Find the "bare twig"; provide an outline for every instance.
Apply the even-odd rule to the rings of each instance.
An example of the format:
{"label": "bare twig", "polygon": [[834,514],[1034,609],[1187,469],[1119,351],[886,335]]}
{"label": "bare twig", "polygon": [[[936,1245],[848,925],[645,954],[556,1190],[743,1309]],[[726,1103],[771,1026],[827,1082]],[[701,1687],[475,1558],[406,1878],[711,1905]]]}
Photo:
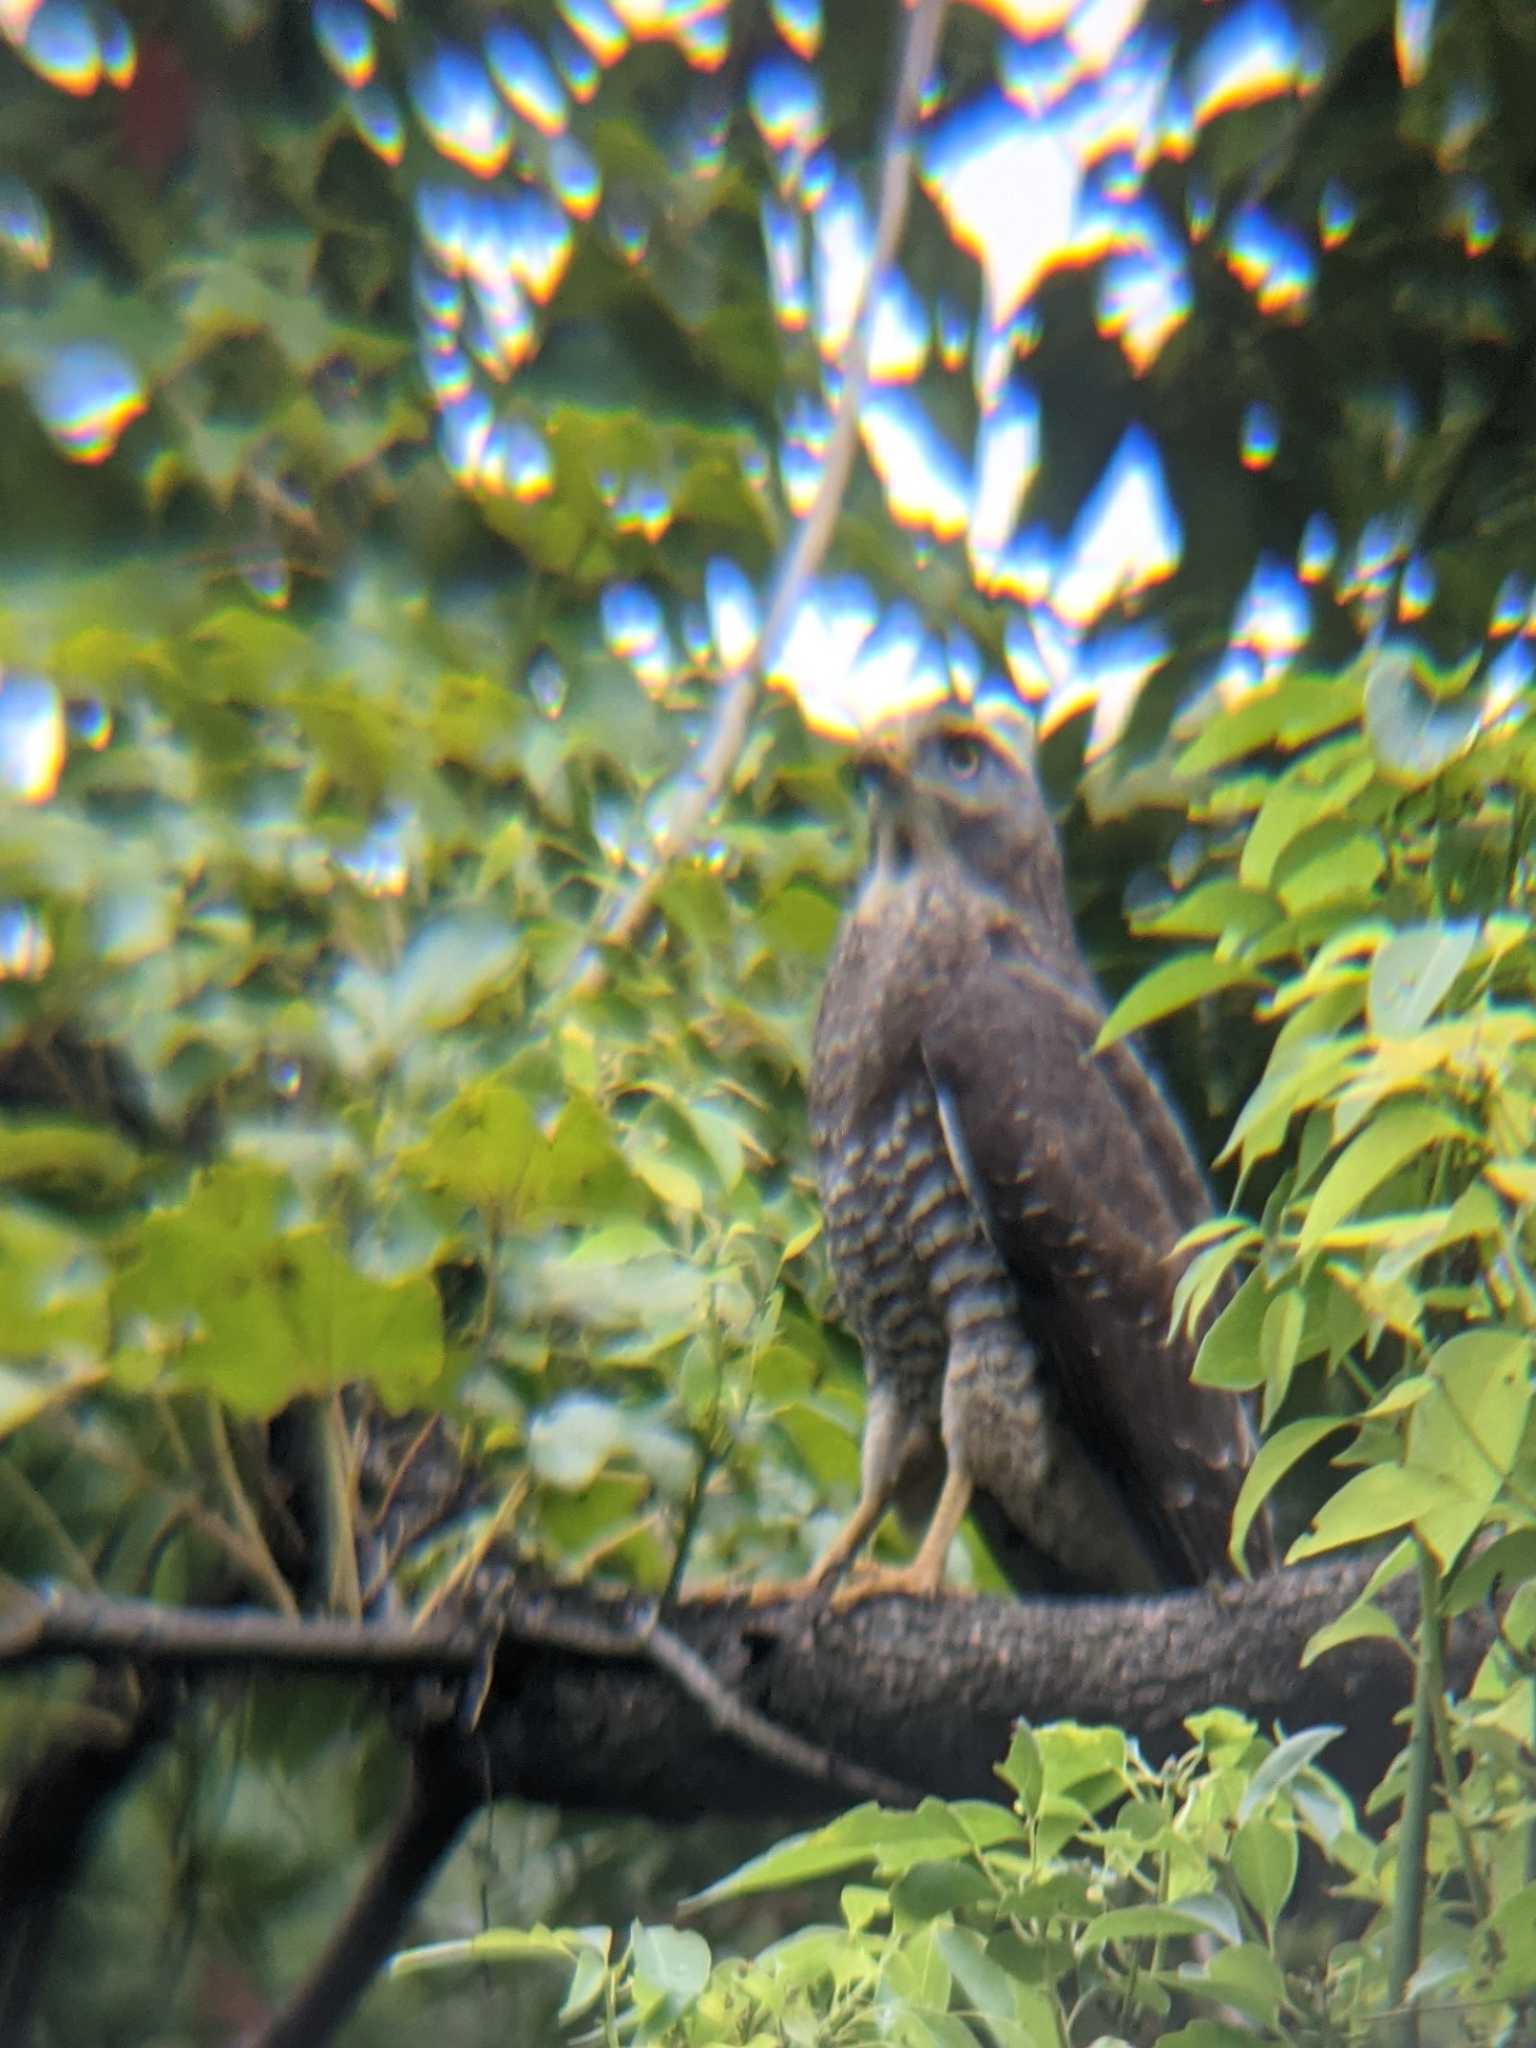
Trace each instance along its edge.
{"label": "bare twig", "polygon": [[767,1763],[779,1765],[794,1774],[859,1797],[902,1805],[914,1804],[920,1794],[891,1777],[864,1768],[792,1733],[748,1705],[713,1672],[705,1659],[659,1621],[654,1606],[632,1627],[614,1627],[588,1617],[561,1613],[544,1597],[525,1600],[514,1595],[508,1618],[514,1614],[519,1631],[544,1644],[603,1659],[643,1659],[673,1679],[717,1731],[733,1737]]}
{"label": "bare twig", "polygon": [[296,1598],[272,1556],[258,1518],[250,1502],[236,1464],[223,1409],[211,1394],[204,1405],[214,1463],[238,1533],[241,1554],[254,1578],[281,1611],[294,1616],[298,1611]]}
{"label": "bare twig", "polygon": [[714,1728],[739,1740],[769,1762],[858,1797],[903,1806],[915,1804],[922,1794],[882,1773],[866,1769],[779,1726],[749,1706],[716,1677],[702,1657],[658,1623],[642,1633],[638,1647],[702,1708]]}
{"label": "bare twig", "polygon": [[41,1596],[8,1596],[0,1613],[0,1669],[75,1656],[99,1663],[115,1661],[158,1667],[309,1670],[337,1674],[465,1673],[472,1667],[478,1646],[477,1632],[459,1626],[422,1630],[413,1627],[249,1612],[168,1608],[152,1601],[99,1598],[60,1588]]}
{"label": "bare twig", "polygon": [[[870,344],[879,292],[904,231],[910,199],[914,128],[921,94],[937,52],[948,0],[919,0],[908,16],[881,165],[879,196],[872,246],[815,498],[781,559],[757,642],[739,664],[723,673],[710,728],[678,781],[666,828],[657,840],[651,864],[602,919],[598,937],[610,949],[629,942],[645,920],[671,866],[688,847],[723,794],[746,741],[761,679],[770,668],[805,588],[818,571],[831,540],[851,469],[863,402],[868,388]],[[607,974],[601,953],[585,956],[574,985],[579,993],[592,994]]]}

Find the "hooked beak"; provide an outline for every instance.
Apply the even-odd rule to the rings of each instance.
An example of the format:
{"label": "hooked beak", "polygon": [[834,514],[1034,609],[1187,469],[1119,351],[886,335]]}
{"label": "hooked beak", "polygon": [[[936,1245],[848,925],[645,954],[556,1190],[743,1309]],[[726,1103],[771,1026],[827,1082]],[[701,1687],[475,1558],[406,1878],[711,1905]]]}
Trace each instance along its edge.
{"label": "hooked beak", "polygon": [[856,755],[856,766],[861,784],[869,799],[872,846],[876,867],[886,872],[905,870],[913,857],[915,838],[910,749],[902,732],[890,729],[868,735]]}
{"label": "hooked beak", "polygon": [[862,786],[881,808],[888,807],[901,789],[910,767],[910,754],[903,735],[894,729],[876,730],[865,737],[855,756],[856,771]]}

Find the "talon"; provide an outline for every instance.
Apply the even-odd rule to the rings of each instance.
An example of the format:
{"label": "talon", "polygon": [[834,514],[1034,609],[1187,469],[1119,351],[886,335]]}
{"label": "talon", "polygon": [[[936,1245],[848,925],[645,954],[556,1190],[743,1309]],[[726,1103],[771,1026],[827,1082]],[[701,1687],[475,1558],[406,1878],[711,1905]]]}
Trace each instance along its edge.
{"label": "talon", "polygon": [[835,1612],[843,1612],[868,1599],[895,1596],[926,1599],[941,1594],[942,1570],[935,1572],[920,1558],[907,1565],[899,1567],[870,1565],[862,1567],[831,1592],[829,1604]]}

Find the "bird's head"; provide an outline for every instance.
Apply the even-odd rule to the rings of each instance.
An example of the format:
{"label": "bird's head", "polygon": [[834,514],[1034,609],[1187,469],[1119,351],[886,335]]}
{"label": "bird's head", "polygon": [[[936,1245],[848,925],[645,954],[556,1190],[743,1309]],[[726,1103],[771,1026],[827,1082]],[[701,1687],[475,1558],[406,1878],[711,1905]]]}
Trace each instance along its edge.
{"label": "bird's head", "polygon": [[1025,902],[1052,926],[1069,927],[1057,840],[1035,775],[1033,729],[1027,714],[1001,700],[966,706],[948,704],[881,722],[861,746],[857,764],[872,801],[873,852],[876,871],[892,880],[917,866],[929,871],[942,863],[958,863],[969,877],[1014,904]]}

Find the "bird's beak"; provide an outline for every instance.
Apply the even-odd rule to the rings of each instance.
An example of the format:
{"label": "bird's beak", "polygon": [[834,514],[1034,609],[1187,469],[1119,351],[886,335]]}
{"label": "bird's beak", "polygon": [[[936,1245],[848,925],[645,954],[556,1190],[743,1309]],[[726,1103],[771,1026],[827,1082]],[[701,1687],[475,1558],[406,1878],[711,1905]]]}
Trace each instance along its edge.
{"label": "bird's beak", "polygon": [[865,736],[855,756],[855,766],[861,782],[877,801],[889,801],[904,781],[910,768],[910,752],[903,734],[893,728],[882,732],[877,730]]}

